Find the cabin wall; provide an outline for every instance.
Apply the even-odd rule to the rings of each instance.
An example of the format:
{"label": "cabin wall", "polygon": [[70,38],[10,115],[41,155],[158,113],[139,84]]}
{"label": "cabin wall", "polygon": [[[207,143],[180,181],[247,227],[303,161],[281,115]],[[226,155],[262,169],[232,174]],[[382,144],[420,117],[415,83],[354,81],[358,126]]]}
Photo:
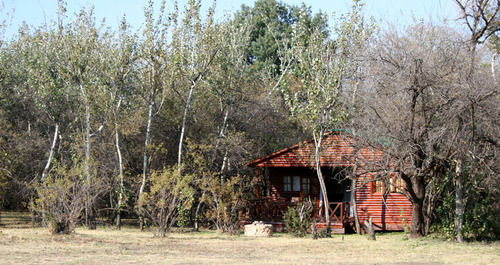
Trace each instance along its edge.
{"label": "cabin wall", "polygon": [[[310,198],[313,203],[319,199],[319,184],[315,173],[312,169],[308,168],[299,168],[289,167],[287,168],[269,168],[270,195],[274,200],[283,199],[289,202],[294,198],[298,198],[299,201],[306,198]],[[310,187],[309,194],[302,194],[302,192],[285,192],[283,185],[283,176],[298,176],[305,177],[309,178],[310,182]]]}
{"label": "cabin wall", "polygon": [[405,226],[409,227],[411,223],[412,211],[412,204],[403,194],[394,192],[389,193],[384,197],[384,193],[378,193],[374,192],[373,182],[370,182],[372,176],[368,175],[364,175],[357,183],[356,197],[358,217],[361,224],[362,224],[371,217],[376,230],[398,231],[403,230]]}

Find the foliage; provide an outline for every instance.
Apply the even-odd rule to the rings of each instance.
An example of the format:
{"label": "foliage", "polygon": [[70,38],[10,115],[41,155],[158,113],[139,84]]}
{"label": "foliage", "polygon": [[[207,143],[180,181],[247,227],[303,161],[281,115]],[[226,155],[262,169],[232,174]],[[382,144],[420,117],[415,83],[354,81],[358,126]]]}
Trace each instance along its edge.
{"label": "foliage", "polygon": [[[485,176],[469,176],[470,173],[462,178],[465,180],[464,191],[467,195],[467,199],[465,205],[463,228],[463,237],[468,240],[498,240],[500,237],[500,225],[498,208],[499,206],[497,200],[498,196],[493,189],[486,187],[487,184]],[[442,234],[450,239],[456,238],[455,219],[455,198],[456,198],[454,186],[449,186],[436,207],[435,216],[436,219],[433,226],[433,231]]]}
{"label": "foliage", "polygon": [[302,237],[306,236],[309,229],[311,225],[311,215],[313,208],[311,202],[302,202],[295,206],[289,206],[287,210],[284,215],[284,220],[287,232],[297,237]]}
{"label": "foliage", "polygon": [[37,197],[31,202],[31,210],[43,218],[44,223],[48,224],[52,234],[61,233],[68,234],[73,232],[78,221],[85,206],[85,202],[87,195],[88,186],[83,175],[83,170],[79,164],[81,163],[75,163],[75,165],[68,168],[59,165],[54,168],[53,171],[43,183],[37,185],[35,189]]}
{"label": "foliage", "polygon": [[182,213],[184,209],[188,209],[192,206],[193,200],[193,192],[192,183],[194,175],[179,175],[176,167],[172,166],[156,172],[152,173],[150,178],[151,184],[149,191],[145,191],[139,199],[138,208],[139,213],[148,218],[157,228],[157,235],[164,237],[169,230],[176,222],[180,212]]}
{"label": "foliage", "polygon": [[236,13],[234,20],[238,23],[248,20],[251,26],[250,39],[245,49],[247,62],[253,65],[258,72],[262,70],[278,72],[284,70],[279,68],[281,63],[278,49],[279,43],[290,37],[293,29],[298,21],[302,19],[304,23],[302,25],[306,27],[308,31],[320,31],[328,36],[328,31],[327,16],[323,13],[312,14],[311,9],[303,4],[300,6],[293,6],[274,0],[260,0],[255,2],[253,8],[243,5],[241,10]]}
{"label": "foliage", "polygon": [[[26,209],[30,200],[32,209],[40,214],[47,223],[62,224],[59,230],[70,231],[82,216],[80,206],[85,203],[87,216],[94,212],[105,220],[136,217],[137,213],[147,215],[162,235],[173,225],[186,226],[199,224],[231,233],[239,227],[239,212],[254,195],[258,181],[246,166],[245,162],[314,136],[319,158],[322,135],[329,130],[349,123],[363,139],[384,139],[388,163],[377,170],[382,173],[398,171],[406,182],[408,195],[420,210],[413,231],[425,235],[433,220],[444,229],[454,228],[453,219],[461,219],[454,197],[460,197],[455,185],[463,176],[464,228],[461,233],[469,239],[497,238],[498,216],[498,150],[498,93],[495,70],[498,47],[498,9],[495,1],[457,1],[470,36],[445,25],[414,24],[402,32],[392,29],[374,33],[375,26],[362,15],[362,1],[354,1],[351,11],[328,22],[326,13],[313,14],[307,5],[295,6],[273,0],[258,0],[253,7],[245,6],[222,21],[214,20],[214,5],[206,10],[198,0],[189,1],[184,9],[161,0],[160,9],[150,0],[145,7],[145,25],[134,32],[123,18],[117,31],[97,22],[92,9],[84,9],[73,15],[65,12],[65,1],[59,1],[58,19],[42,26],[22,25],[15,36],[4,37],[5,22],[0,21],[0,205],[4,209]],[[183,172],[175,174],[172,165],[180,162]],[[460,164],[464,165],[463,175],[455,174]]]}
{"label": "foliage", "polygon": [[215,224],[216,230],[231,234],[235,234],[240,229],[241,221],[240,211],[242,210],[245,204],[245,192],[251,182],[248,181],[248,177],[242,176],[233,176],[228,180],[221,183],[216,174],[210,181],[206,189],[212,197],[212,201],[209,205],[212,211],[208,213],[209,219]]}

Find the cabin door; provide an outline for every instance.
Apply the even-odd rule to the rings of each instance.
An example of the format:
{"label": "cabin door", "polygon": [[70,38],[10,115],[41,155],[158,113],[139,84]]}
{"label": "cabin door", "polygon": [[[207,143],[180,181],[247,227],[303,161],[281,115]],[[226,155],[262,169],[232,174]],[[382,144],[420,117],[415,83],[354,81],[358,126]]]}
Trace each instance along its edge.
{"label": "cabin door", "polygon": [[351,187],[351,180],[349,179],[345,179],[347,180],[340,181],[335,178],[328,178],[325,182],[327,190],[328,198],[329,202],[350,202],[351,200],[351,192],[349,191]]}

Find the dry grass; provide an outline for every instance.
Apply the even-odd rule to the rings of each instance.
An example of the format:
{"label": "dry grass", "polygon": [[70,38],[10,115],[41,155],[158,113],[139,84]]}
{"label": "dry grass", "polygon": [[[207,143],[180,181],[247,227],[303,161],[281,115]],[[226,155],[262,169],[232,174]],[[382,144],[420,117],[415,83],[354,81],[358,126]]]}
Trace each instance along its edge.
{"label": "dry grass", "polygon": [[12,228],[0,227],[0,264],[200,264],[351,264],[500,264],[500,246],[498,242],[488,244],[474,243],[458,244],[435,239],[407,240],[404,233],[377,234],[377,241],[368,241],[364,236],[346,235],[343,241],[339,234],[330,239],[313,240],[309,238],[297,239],[284,234],[277,234],[270,238],[250,238],[242,236],[233,236],[221,235],[214,232],[184,233],[174,233],[165,238],[156,238],[149,232],[141,232],[134,228],[125,228],[120,231],[102,227],[97,230],[77,229],[74,235],[50,235],[47,228]]}

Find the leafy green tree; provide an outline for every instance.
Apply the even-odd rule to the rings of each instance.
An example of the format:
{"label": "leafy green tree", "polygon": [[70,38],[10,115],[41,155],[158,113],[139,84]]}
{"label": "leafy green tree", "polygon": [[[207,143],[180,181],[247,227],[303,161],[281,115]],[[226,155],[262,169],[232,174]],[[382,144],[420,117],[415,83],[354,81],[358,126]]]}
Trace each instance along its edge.
{"label": "leafy green tree", "polygon": [[315,148],[315,167],[319,182],[321,191],[324,196],[324,205],[328,234],[330,234],[329,204],[325,182],[321,169],[320,159],[323,138],[326,132],[334,128],[347,117],[346,105],[341,98],[341,92],[351,74],[350,59],[355,51],[350,45],[364,40],[370,36],[370,26],[365,23],[361,13],[362,5],[359,1],[355,1],[350,13],[340,18],[335,28],[335,41],[330,40],[323,31],[316,29],[311,32],[307,26],[308,22],[306,8],[302,8],[297,22],[292,33],[290,49],[287,51],[290,62],[293,66],[291,73],[285,84],[281,88],[281,92],[293,118],[299,122],[313,136]]}
{"label": "leafy green tree", "polygon": [[302,26],[307,28],[310,31],[320,31],[324,36],[328,36],[327,16],[322,13],[312,14],[311,9],[303,4],[301,7],[293,6],[274,0],[260,0],[255,2],[253,8],[243,5],[240,11],[237,12],[234,19],[237,23],[242,24],[247,21],[250,23],[250,40],[245,50],[247,62],[253,65],[256,71],[264,70],[269,71],[279,72],[281,63],[280,55],[278,54],[279,42],[291,37],[293,27],[301,16],[302,22]]}
{"label": "leafy green tree", "polygon": [[180,85],[187,93],[184,106],[180,131],[177,162],[178,170],[181,170],[183,145],[186,128],[188,115],[195,90],[204,79],[210,68],[219,49],[214,39],[214,34],[213,15],[215,4],[209,9],[206,19],[203,21],[200,13],[201,7],[201,1],[194,0],[190,0],[184,12],[184,16],[180,24],[174,29],[173,44],[174,75],[172,78],[180,77],[181,80]]}
{"label": "leafy green tree", "polygon": [[120,230],[121,224],[121,212],[126,199],[126,192],[124,182],[124,165],[121,147],[120,134],[122,130],[120,126],[122,120],[126,119],[126,117],[121,117],[120,113],[129,114],[128,111],[122,111],[122,101],[132,101],[134,96],[137,92],[134,88],[136,75],[136,61],[138,57],[137,44],[136,36],[130,33],[129,26],[124,17],[119,27],[118,37],[113,44],[107,51],[109,66],[106,72],[109,79],[105,82],[108,89],[112,109],[112,116],[114,128],[114,140],[117,160],[118,172],[118,181],[116,211],[116,225]]}
{"label": "leafy green tree", "polygon": [[83,125],[84,167],[84,173],[87,184],[95,189],[86,189],[89,193],[86,200],[85,215],[86,225],[92,228],[95,228],[94,200],[102,190],[101,179],[95,178],[93,170],[91,169],[92,159],[92,138],[99,134],[106,124],[109,110],[109,99],[104,84],[104,78],[102,68],[105,67],[106,62],[101,54],[105,53],[106,47],[108,44],[107,32],[102,32],[97,28],[92,8],[90,11],[81,10],[72,23],[66,25],[61,28],[60,36],[62,43],[62,57],[60,63],[67,88],[78,92],[79,99],[82,104],[81,112]]}
{"label": "leafy green tree", "polygon": [[[145,139],[144,143],[143,154],[142,179],[138,195],[139,201],[147,185],[148,155],[151,139],[151,131],[153,119],[160,110],[163,104],[166,94],[166,87],[164,83],[166,79],[165,75],[168,71],[168,43],[167,39],[170,22],[166,16],[165,7],[165,1],[162,1],[157,19],[155,19],[153,11],[153,1],[149,0],[144,12],[146,22],[146,26],[143,32],[144,36],[144,40],[139,45],[139,54],[138,64],[140,71],[138,74],[139,81],[142,86],[141,90],[147,106],[147,113]],[[143,227],[143,221],[141,215],[140,220],[141,230]],[[172,20],[176,20],[174,11]]]}

